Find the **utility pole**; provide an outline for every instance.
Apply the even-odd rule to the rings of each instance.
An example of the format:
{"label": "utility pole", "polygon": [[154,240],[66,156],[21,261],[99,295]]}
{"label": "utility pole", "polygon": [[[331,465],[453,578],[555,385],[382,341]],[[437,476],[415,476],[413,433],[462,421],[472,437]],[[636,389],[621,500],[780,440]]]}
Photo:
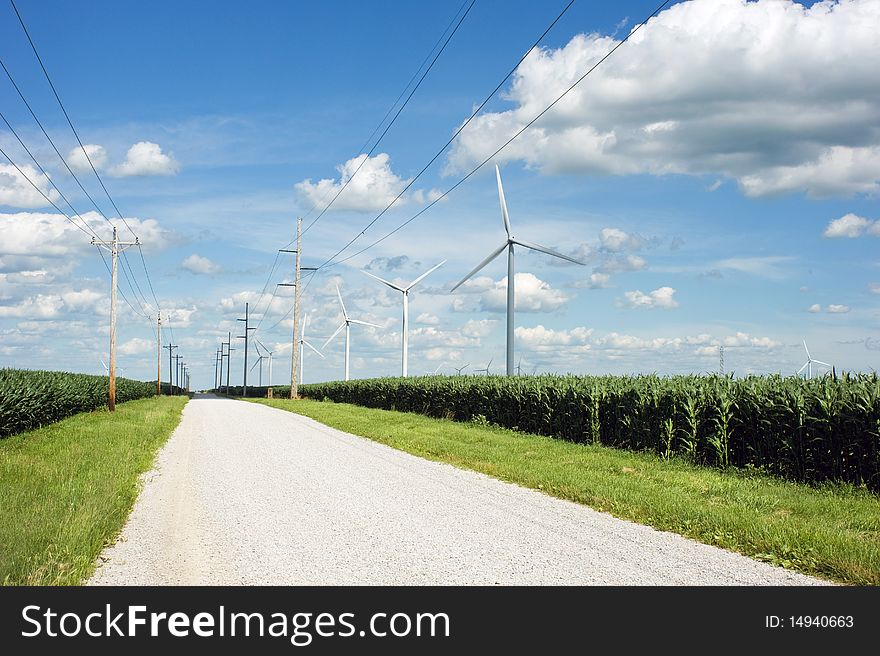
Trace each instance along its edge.
{"label": "utility pole", "polygon": [[226,356],[227,360],[226,381],[226,394],[229,395],[230,387],[230,380],[231,358],[231,352],[235,349],[232,349],[231,344],[231,332],[228,332],[228,338],[226,344],[227,348],[227,352]]}
{"label": "utility pole", "polygon": [[244,357],[243,380],[243,397],[247,397],[247,375],[248,353],[248,334],[249,330],[255,330],[255,328],[249,328],[249,303],[246,303],[246,314],[244,319],[239,318],[238,321],[243,321],[245,325],[244,335],[236,337],[244,340]]}
{"label": "utility pole", "polygon": [[[178,354],[173,356],[175,363],[174,369],[172,370],[174,375],[169,377],[171,382],[171,386],[172,388],[171,392],[173,395],[174,391],[173,388],[176,386],[179,387],[179,373],[180,361],[183,357]],[[175,378],[178,383],[175,384]]]}
{"label": "utility pole", "polygon": [[213,378],[214,386],[214,390],[218,389],[218,368],[219,354],[220,352],[219,349],[215,351],[214,368],[214,380]]}
{"label": "utility pole", "polygon": [[117,230],[114,225],[112,243],[92,238],[91,244],[107,249],[111,254],[112,265],[111,274],[111,311],[109,373],[108,408],[111,412],[115,411],[116,401],[116,307],[118,256],[120,251],[130,246],[140,245],[138,239],[133,242],[119,242]]}
{"label": "utility pole", "polygon": [[161,395],[161,323],[161,314],[157,313],[157,391],[157,395]]}
{"label": "utility pole", "polygon": [[170,344],[163,347],[169,350],[169,369],[168,367],[169,374],[169,395],[173,394],[172,385],[173,380],[172,353],[172,349],[178,348],[178,345],[174,345]]}
{"label": "utility pole", "polygon": [[294,286],[294,301],[293,316],[291,370],[290,399],[298,398],[297,374],[300,364],[299,357],[298,342],[301,290],[300,280],[302,271],[314,271],[317,267],[301,267],[301,217],[297,217],[296,250],[281,249],[281,252],[291,252],[295,254],[295,262],[294,281],[292,285],[283,283],[278,286]]}

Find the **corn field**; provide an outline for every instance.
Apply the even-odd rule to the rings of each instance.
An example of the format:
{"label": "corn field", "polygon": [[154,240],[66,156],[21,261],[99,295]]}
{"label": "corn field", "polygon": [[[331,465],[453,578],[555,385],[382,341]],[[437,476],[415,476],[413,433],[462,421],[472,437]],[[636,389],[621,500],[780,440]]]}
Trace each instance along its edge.
{"label": "corn field", "polygon": [[[0,372],[0,438],[46,425],[80,412],[95,410],[106,405],[108,392],[108,377],[101,376],[50,371],[36,371],[2,368]],[[117,403],[152,396],[156,390],[156,382],[143,382],[117,377]]]}
{"label": "corn field", "polygon": [[310,398],[423,414],[460,421],[483,420],[511,429],[579,442],[640,451],[651,451],[665,458],[682,457],[696,464],[715,466],[754,467],[777,476],[801,482],[843,481],[880,492],[880,383],[876,373],[825,377],[806,380],[794,377],[656,376],[539,376],[535,377],[433,376],[407,379],[391,378],[312,384],[300,387],[301,394]]}

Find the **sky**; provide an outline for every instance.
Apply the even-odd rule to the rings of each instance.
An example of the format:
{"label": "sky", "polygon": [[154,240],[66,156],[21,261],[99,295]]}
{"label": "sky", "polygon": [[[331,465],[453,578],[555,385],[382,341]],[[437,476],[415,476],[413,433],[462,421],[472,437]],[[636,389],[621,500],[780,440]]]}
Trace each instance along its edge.
{"label": "sky", "polygon": [[[306,338],[325,358],[307,350],[303,366],[306,383],[343,377],[343,337],[324,343],[342,321],[337,285],[351,317],[380,326],[351,326],[352,378],[399,374],[402,296],[362,272],[405,284],[445,259],[410,295],[410,374],[504,370],[507,258],[499,257],[454,292],[449,290],[505,240],[494,167],[501,171],[514,236],[580,259],[579,266],[517,248],[515,358],[523,373],[678,374],[719,371],[721,347],[726,372],[794,375],[810,354],[840,370],[873,371],[880,365],[880,40],[880,3],[873,1],[708,0],[674,1],[598,64],[655,9],[658,1],[574,2],[534,50],[528,50],[568,3],[489,0],[410,2],[76,2],[17,0],[16,4],[90,159],[116,206],[108,200],[52,93],[10,3],[0,1],[0,58],[62,156],[55,152],[4,72],[0,78],[0,145],[20,170],[0,156],[0,366],[103,373],[109,350],[109,274],[90,236],[108,239],[115,224],[122,240],[140,240],[120,258],[118,368],[125,377],[156,379],[156,305],[163,314],[162,344],[174,340],[199,389],[213,386],[215,353],[230,331],[234,338],[231,381],[242,381],[242,322],[248,302],[253,338],[273,353],[273,384],[289,383],[292,292],[293,255],[285,253],[303,216],[302,264],[324,268],[303,281],[303,313],[309,316]],[[377,218],[526,54],[510,79],[389,210]],[[380,142],[376,142],[444,41],[456,30]],[[504,149],[492,155],[595,65],[594,70]],[[249,384],[269,379],[262,361],[249,373]],[[437,202],[430,204],[485,159],[488,163]],[[12,126],[56,187],[40,172],[8,126]],[[259,356],[251,342],[249,368]],[[353,246],[327,261],[355,236]],[[46,197],[74,219],[74,227]]]}

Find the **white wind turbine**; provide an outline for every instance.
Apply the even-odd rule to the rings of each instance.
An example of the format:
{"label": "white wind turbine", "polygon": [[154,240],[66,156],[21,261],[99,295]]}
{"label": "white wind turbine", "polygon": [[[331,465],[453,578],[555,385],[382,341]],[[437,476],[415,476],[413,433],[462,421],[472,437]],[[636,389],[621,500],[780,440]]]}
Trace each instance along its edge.
{"label": "white wind turbine", "polygon": [[321,351],[320,351],[305,339],[305,333],[306,327],[309,321],[309,315],[306,313],[301,330],[301,336],[299,341],[300,353],[299,363],[300,383],[301,385],[303,382],[303,369],[304,347],[308,347],[323,359],[325,357]]}
{"label": "white wind turbine", "polygon": [[268,349],[261,341],[255,340],[257,344],[263,348],[268,354],[268,387],[272,388],[272,360],[273,352]]}
{"label": "white wind turbine", "polygon": [[494,251],[453,287],[451,291],[455,290],[492,261],[506,249],[508,253],[507,300],[507,338],[506,361],[506,375],[513,376],[515,371],[514,360],[514,323],[515,293],[514,246],[517,245],[581,265],[585,264],[571,257],[564,255],[538,244],[517,239],[513,236],[507,208],[499,169],[496,164],[496,176],[503,223],[507,236],[506,241]]}
{"label": "white wind turbine", "polygon": [[805,340],[803,340],[803,343],[807,357],[807,361],[797,372],[798,376],[807,368],[807,379],[812,379],[812,365],[813,363],[824,366],[830,368],[832,365],[812,358],[807,347]]}
{"label": "white wind turbine", "polygon": [[345,355],[344,359],[345,367],[345,379],[347,382],[350,378],[350,328],[351,324],[356,324],[380,328],[378,325],[349,317],[343,302],[340,290],[337,284],[336,289],[341,306],[344,319],[342,323],[324,344],[322,348],[325,348],[336,336],[344,327],[345,331]]}
{"label": "white wind turbine", "polygon": [[403,297],[402,336],[402,360],[401,377],[407,377],[408,373],[408,303],[409,291],[431,273],[444,264],[446,259],[427,271],[413,281],[407,287],[402,287],[362,269],[363,273],[381,282],[391,288],[402,293]]}

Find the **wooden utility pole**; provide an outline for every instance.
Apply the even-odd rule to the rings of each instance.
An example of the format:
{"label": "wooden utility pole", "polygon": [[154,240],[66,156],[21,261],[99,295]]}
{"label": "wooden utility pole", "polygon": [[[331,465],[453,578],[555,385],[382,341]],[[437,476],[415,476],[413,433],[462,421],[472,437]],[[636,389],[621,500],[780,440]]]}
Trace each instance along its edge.
{"label": "wooden utility pole", "polygon": [[130,246],[140,245],[138,239],[133,242],[120,242],[118,238],[117,229],[113,226],[113,238],[111,243],[93,238],[91,244],[110,250],[112,263],[111,274],[111,303],[110,350],[108,376],[109,374],[108,408],[111,412],[115,411],[116,403],[116,378],[115,374],[116,362],[116,312],[117,280],[118,260],[119,252]]}
{"label": "wooden utility pole", "polygon": [[161,395],[161,324],[161,315],[157,313],[157,391],[157,395]]}
{"label": "wooden utility pole", "polygon": [[246,311],[244,319],[239,318],[238,321],[244,321],[244,334],[237,337],[244,340],[244,356],[243,379],[243,397],[247,397],[247,376],[248,370],[247,366],[248,362],[248,338],[250,330],[256,330],[256,328],[249,327],[249,303],[246,302]]}
{"label": "wooden utility pole", "polygon": [[172,354],[172,350],[178,348],[178,346],[168,343],[170,344],[163,347],[169,350],[169,369],[168,367],[169,374],[169,395],[173,394],[172,386],[173,378]]}
{"label": "wooden utility pole", "polygon": [[179,354],[172,357],[175,359],[175,367],[174,371],[175,375],[174,377],[176,380],[176,386],[179,392],[180,384],[180,374],[179,376],[180,368],[181,365],[179,361],[183,358]]}
{"label": "wooden utility pole", "polygon": [[301,218],[297,216],[297,227],[295,261],[294,292],[294,304],[292,338],[292,361],[291,374],[290,399],[298,399],[297,374],[299,364],[297,343],[298,335],[300,304],[300,294],[301,288],[300,284],[301,248]]}

